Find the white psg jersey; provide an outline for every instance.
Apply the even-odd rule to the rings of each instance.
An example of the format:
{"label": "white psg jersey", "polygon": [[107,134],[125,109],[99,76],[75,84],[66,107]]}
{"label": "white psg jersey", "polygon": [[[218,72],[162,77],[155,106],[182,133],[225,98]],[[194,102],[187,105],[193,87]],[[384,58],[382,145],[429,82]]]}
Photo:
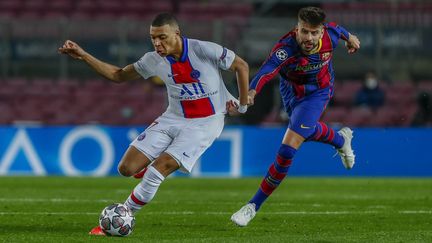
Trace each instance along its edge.
{"label": "white psg jersey", "polygon": [[177,62],[172,56],[162,57],[154,51],[146,53],[141,59],[134,63],[134,67],[137,72],[146,79],[153,76],[157,76],[163,80],[167,88],[169,104],[167,112],[181,117],[190,118],[196,118],[207,117],[216,114],[226,113],[226,102],[234,98],[227,90],[222,79],[220,69],[226,70],[229,69],[234,60],[235,56],[234,52],[214,43],[191,39],[183,38],[183,51],[180,59]]}

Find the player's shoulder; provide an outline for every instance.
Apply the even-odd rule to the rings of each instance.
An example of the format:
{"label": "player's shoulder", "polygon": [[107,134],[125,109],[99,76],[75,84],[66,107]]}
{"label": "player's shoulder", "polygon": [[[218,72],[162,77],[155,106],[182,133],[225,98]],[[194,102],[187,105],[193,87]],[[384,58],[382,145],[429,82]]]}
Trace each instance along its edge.
{"label": "player's shoulder", "polygon": [[139,62],[143,62],[147,64],[145,65],[156,65],[163,61],[163,57],[161,57],[156,51],[152,51],[144,54],[138,61]]}
{"label": "player's shoulder", "polygon": [[292,30],[281,37],[278,42],[274,45],[272,49],[272,53],[274,53],[279,50],[284,50],[285,53],[289,56],[295,55],[294,54],[297,49],[298,51],[298,45],[296,39],[296,34],[294,30]]}
{"label": "player's shoulder", "polygon": [[339,25],[335,22],[328,22],[324,24],[324,30],[329,33],[331,34],[336,33],[337,33],[337,30],[336,30]]}
{"label": "player's shoulder", "polygon": [[205,41],[200,40],[196,39],[193,39],[187,38],[188,47],[189,51],[192,51],[197,54],[201,54],[203,51],[203,47],[204,49],[206,45]]}
{"label": "player's shoulder", "polygon": [[193,49],[195,51],[202,51],[202,50],[207,48],[211,48],[217,45],[216,43],[208,41],[201,40],[195,39],[188,39],[189,45],[188,43],[189,48]]}
{"label": "player's shoulder", "polygon": [[195,55],[201,58],[208,59],[206,58],[212,59],[216,56],[222,55],[226,55],[227,53],[227,49],[216,43],[210,41],[206,41],[194,39],[191,39],[188,46],[189,46],[189,51],[193,51]]}
{"label": "player's shoulder", "polygon": [[150,51],[152,52],[148,52],[143,56],[146,58],[157,60],[159,60],[163,58],[155,51]]}

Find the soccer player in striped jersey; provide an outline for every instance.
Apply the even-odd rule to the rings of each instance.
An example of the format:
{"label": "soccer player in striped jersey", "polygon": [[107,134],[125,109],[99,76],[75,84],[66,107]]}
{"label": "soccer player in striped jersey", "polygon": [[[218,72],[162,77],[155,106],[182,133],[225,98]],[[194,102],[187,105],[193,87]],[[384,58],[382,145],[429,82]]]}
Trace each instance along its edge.
{"label": "soccer player in striped jersey", "polygon": [[[86,52],[74,42],[68,40],[58,51],[78,59],[83,60],[104,77],[118,83],[137,79],[141,77],[148,78],[156,76],[163,80],[167,88],[169,105],[166,111],[159,117],[141,134],[132,142],[122,158],[118,167],[119,173],[124,176],[132,176],[139,173],[142,179],[129,196],[125,203],[134,213],[151,201],[164,179],[173,172],[179,170],[189,173],[197,160],[221,133],[224,125],[224,117],[225,113],[236,114],[246,112],[248,101],[249,69],[248,64],[233,52],[215,43],[191,39],[181,36],[179,26],[176,19],[170,14],[159,14],[153,21],[150,27],[150,35],[155,51],[146,53],[140,60],[123,68],[117,67],[101,61]],[[239,90],[239,103],[227,90],[222,79],[221,70],[230,70],[236,73]],[[90,234],[97,235],[105,235],[99,226],[91,230]]]}
{"label": "soccer player in striped jersey", "polygon": [[351,169],[355,162],[355,156],[351,147],[352,130],[346,126],[337,132],[324,123],[320,122],[320,118],[333,94],[334,71],[332,61],[333,51],[337,46],[339,39],[344,40],[349,53],[355,53],[360,47],[360,42],[358,38],[339,25],[325,22],[325,14],[322,9],[314,7],[301,8],[298,14],[298,23],[295,29],[283,36],[274,47],[269,56],[250,83],[249,95],[251,100],[259,93],[263,86],[277,74],[280,74],[280,90],[285,108],[289,115],[290,119],[288,127],[274,162],[271,165],[258,190],[251,200],[237,212],[232,215],[231,220],[239,226],[246,226],[253,218],[262,204],[280,184],[286,175],[296,152],[305,141],[315,141],[333,145],[341,157],[343,164],[347,169]]}

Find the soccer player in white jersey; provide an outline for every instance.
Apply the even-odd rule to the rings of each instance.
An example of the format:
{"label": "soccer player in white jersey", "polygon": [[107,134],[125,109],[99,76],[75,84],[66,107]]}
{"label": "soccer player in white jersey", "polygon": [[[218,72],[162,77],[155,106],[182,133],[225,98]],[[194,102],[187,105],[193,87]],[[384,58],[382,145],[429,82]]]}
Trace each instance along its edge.
{"label": "soccer player in white jersey", "polygon": [[[167,110],[159,117],[142,133],[132,142],[119,163],[118,170],[121,175],[129,177],[145,170],[142,180],[134,189],[125,203],[133,212],[137,212],[143,206],[151,201],[160,185],[167,176],[179,169],[190,173],[196,161],[221,133],[224,125],[224,115],[228,112],[232,114],[246,112],[248,101],[248,89],[249,69],[248,64],[233,52],[215,43],[186,38],[181,36],[178,23],[173,15],[164,12],[155,17],[150,27],[150,35],[155,51],[146,53],[141,59],[134,63],[121,68],[101,61],[88,53],[75,43],[68,39],[58,51],[67,54],[75,58],[84,61],[100,74],[108,79],[118,83],[137,79],[141,77],[148,78],[156,75],[163,80],[167,88],[169,104]],[[220,69],[234,71],[236,74],[240,97],[238,101],[228,92],[221,77]],[[100,235],[105,235],[99,226],[92,229],[89,234]]]}

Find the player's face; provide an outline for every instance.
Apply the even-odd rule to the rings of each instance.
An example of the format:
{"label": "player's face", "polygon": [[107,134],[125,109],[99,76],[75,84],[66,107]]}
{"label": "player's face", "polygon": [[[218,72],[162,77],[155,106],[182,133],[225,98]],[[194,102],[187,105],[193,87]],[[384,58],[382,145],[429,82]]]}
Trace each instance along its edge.
{"label": "player's face", "polygon": [[324,32],[323,25],[313,26],[301,20],[299,20],[296,31],[297,31],[297,41],[303,51],[309,52],[310,51],[317,47],[319,43],[319,41],[322,37]]}
{"label": "player's face", "polygon": [[167,24],[159,27],[151,26],[150,29],[150,36],[154,47],[156,52],[161,56],[164,57],[168,55],[173,54],[177,52],[179,52],[175,49],[178,48],[178,42],[180,34],[178,28],[173,27]]}

